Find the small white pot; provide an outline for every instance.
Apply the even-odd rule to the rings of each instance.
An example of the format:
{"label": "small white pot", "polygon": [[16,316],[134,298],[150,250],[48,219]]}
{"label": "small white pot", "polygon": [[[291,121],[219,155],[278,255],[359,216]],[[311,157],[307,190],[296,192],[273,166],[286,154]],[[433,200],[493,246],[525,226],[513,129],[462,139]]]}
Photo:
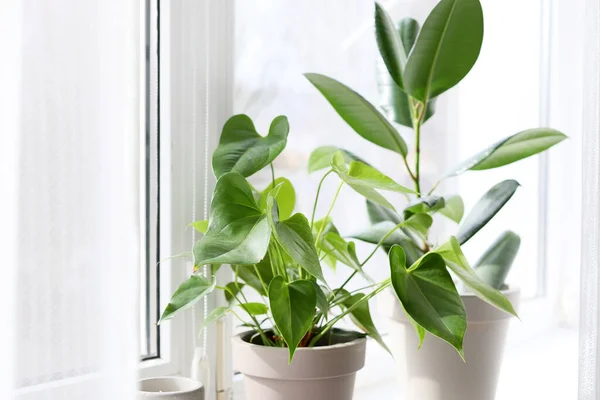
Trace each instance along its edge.
{"label": "small white pot", "polygon": [[244,375],[245,400],[352,400],[356,373],[364,366],[365,361],[366,339],[363,338],[329,346],[309,348],[297,348],[292,363],[288,364],[289,356],[288,349],[264,346],[248,343],[245,339],[251,336],[253,332],[248,332],[232,337],[233,347],[234,367]]}
{"label": "small white pot", "polygon": [[[388,344],[396,360],[400,394],[399,398],[403,400],[493,400],[495,396],[507,332],[512,316],[503,312],[470,294],[461,296],[466,308],[468,325],[463,345],[466,363],[463,362],[457,352],[446,342],[430,334],[426,336],[422,347],[418,350],[418,337],[413,327],[407,319],[394,293],[390,290],[382,293],[378,299],[378,310],[389,319],[389,335]],[[517,311],[521,294],[518,289],[502,291]]]}
{"label": "small white pot", "polygon": [[144,379],[139,382],[137,400],[159,399],[162,400],[204,400],[204,389],[201,383],[191,379],[182,377],[171,376],[167,377],[161,377]]}

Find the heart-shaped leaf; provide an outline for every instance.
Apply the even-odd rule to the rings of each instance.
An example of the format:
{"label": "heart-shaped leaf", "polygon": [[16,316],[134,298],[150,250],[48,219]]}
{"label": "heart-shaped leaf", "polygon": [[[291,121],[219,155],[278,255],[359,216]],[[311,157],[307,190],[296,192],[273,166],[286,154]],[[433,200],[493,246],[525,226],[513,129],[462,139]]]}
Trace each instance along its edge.
{"label": "heart-shaped leaf", "polygon": [[240,303],[239,306],[241,308],[250,315],[254,316],[267,314],[268,312],[268,308],[265,304],[256,302],[250,302],[248,303]]}
{"label": "heart-shaped leaf", "polygon": [[288,179],[281,177],[279,177],[272,183],[260,194],[259,205],[262,210],[266,211],[267,207],[267,199],[268,195],[275,187],[279,186],[279,190],[274,193],[279,209],[279,217],[283,220],[287,219],[292,215],[295,205],[296,199],[296,195],[294,187]]}
{"label": "heart-shaped leaf", "polygon": [[513,315],[517,315],[510,301],[499,291],[491,287],[482,281],[468,263],[460,247],[459,243],[455,237],[451,237],[449,241],[438,247],[433,252],[442,256],[446,264],[471,291],[478,297],[501,310]]}
{"label": "heart-shaped leaf", "polygon": [[505,205],[515,192],[520,185],[516,180],[505,180],[492,187],[475,205],[460,226],[457,235],[458,242],[462,245],[466,242],[493,218],[501,208]]}
{"label": "heart-shaped leaf", "polygon": [[375,30],[378,47],[387,69],[390,75],[398,86],[401,88],[403,87],[402,74],[407,61],[406,51],[395,28],[391,18],[382,6],[376,2],[375,5]]}
{"label": "heart-shaped leaf", "polygon": [[355,325],[379,343],[386,351],[390,352],[390,351],[376,328],[371,316],[368,301],[360,301],[366,296],[362,293],[357,293],[350,296],[346,297],[343,303],[346,308],[349,308],[353,306],[357,303],[359,303],[350,313],[351,318]]}
{"label": "heart-shaped leaf", "polygon": [[359,161],[363,163],[369,165],[365,161],[351,152],[334,146],[324,146],[314,149],[309,158],[308,167],[308,172],[310,173],[326,168],[330,168],[334,154],[338,152],[338,151],[342,153],[344,157],[345,163],[348,164],[353,161]]}
{"label": "heart-shaped leaf", "polygon": [[215,176],[219,178],[229,172],[236,172],[246,177],[252,175],[271,163],[281,152],[285,148],[289,131],[289,125],[286,116],[276,117],[271,124],[268,134],[265,138],[258,134],[251,119],[246,114],[232,116],[225,124],[221,135],[219,144],[213,155],[212,163]]}
{"label": "heart-shaped leaf", "polygon": [[463,340],[467,326],[466,311],[450,275],[446,269],[445,261],[439,254],[433,253],[426,254],[408,269],[406,267],[406,257],[402,248],[398,246],[392,246],[389,256],[392,286],[405,310],[416,323],[431,333],[443,339],[453,346],[464,359]]}
{"label": "heart-shaped leaf", "polygon": [[415,98],[424,102],[435,97],[456,85],[464,78],[474,65],[479,55],[483,39],[483,13],[479,0],[441,0],[428,16],[424,23],[416,43],[407,62],[403,77],[406,90]]}
{"label": "heart-shaped leaf", "polygon": [[401,193],[415,193],[414,191],[397,183],[389,177],[372,167],[357,161],[351,162],[349,168],[345,165],[342,153],[337,152],[334,156],[332,162],[332,168],[342,180],[357,192],[369,200],[394,210],[393,206],[375,189],[391,191]]}
{"label": "heart-shaped leaf", "polygon": [[446,174],[445,178],[461,174],[468,170],[485,170],[504,166],[544,151],[567,138],[567,136],[556,130],[548,128],[537,128],[523,131],[506,138],[496,143],[466,160]]}
{"label": "heart-shaped leaf", "polygon": [[218,180],[214,191],[211,205],[209,229],[203,238],[196,242],[193,249],[195,265],[203,265],[209,263],[247,264],[256,264],[265,257],[271,234],[271,230],[267,218],[254,199],[250,187],[244,177],[239,174],[231,172],[224,175]]}
{"label": "heart-shaped leaf", "polygon": [[501,289],[504,284],[511,267],[520,247],[520,237],[512,231],[506,231],[495,241],[474,265],[474,270],[483,281],[495,289]]}
{"label": "heart-shaped leaf", "polygon": [[291,363],[294,353],[299,343],[311,327],[313,319],[315,315],[315,308],[317,304],[317,296],[315,288],[312,282],[308,280],[299,280],[289,283],[285,282],[282,276],[276,276],[271,282],[269,286],[269,297],[270,307],[276,327],[283,337],[289,349],[289,362]]}
{"label": "heart-shaped leaf", "polygon": [[178,313],[191,307],[202,298],[212,292],[216,285],[216,281],[214,278],[210,281],[200,275],[192,275],[191,277],[180,285],[173,295],[169,303],[165,309],[160,319],[159,323],[172,318]]}
{"label": "heart-shaped leaf", "polygon": [[457,195],[445,198],[445,205],[438,212],[443,215],[455,222],[460,223],[464,214],[464,203],[461,197]]}
{"label": "heart-shaped leaf", "polygon": [[357,93],[345,85],[329,77],[320,74],[308,73],[304,75],[323,95],[347,124],[360,135],[366,139],[377,145],[395,152],[406,158],[408,150],[405,142],[399,133],[381,113],[370,103]]}
{"label": "heart-shaped leaf", "polygon": [[308,221],[304,215],[299,213],[284,221],[280,221],[277,203],[272,192],[267,199],[267,211],[269,222],[272,227],[276,240],[292,259],[295,262],[312,275],[320,280],[324,281],[321,267],[315,246],[314,247],[312,232]]}

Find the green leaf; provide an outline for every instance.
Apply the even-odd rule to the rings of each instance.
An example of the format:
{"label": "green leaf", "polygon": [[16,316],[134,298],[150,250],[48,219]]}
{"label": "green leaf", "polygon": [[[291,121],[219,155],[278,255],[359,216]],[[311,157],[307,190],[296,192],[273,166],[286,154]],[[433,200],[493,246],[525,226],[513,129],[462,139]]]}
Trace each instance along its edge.
{"label": "green leaf", "polygon": [[380,4],[375,2],[375,30],[378,47],[387,69],[390,75],[398,86],[401,88],[403,87],[402,74],[407,61],[407,53],[394,26],[392,19]]}
{"label": "green leaf", "polygon": [[266,217],[253,198],[251,189],[244,177],[236,173],[227,173],[218,180],[214,191],[211,206],[209,229],[203,238],[196,242],[193,249],[195,266],[210,263],[246,264],[255,264],[262,260],[266,253],[271,235],[271,230]]}
{"label": "green leaf", "polygon": [[320,245],[323,251],[334,258],[334,259],[359,272],[369,280],[372,280],[364,272],[357,257],[355,246],[355,242],[348,242],[341,237],[338,233],[333,232],[329,232],[324,235]]}
{"label": "green leaf", "polygon": [[349,168],[344,164],[344,159],[342,153],[337,152],[334,156],[332,162],[332,168],[342,180],[357,192],[372,201],[386,207],[393,209],[393,206],[375,189],[391,191],[401,193],[415,193],[414,191],[397,183],[376,169],[360,162],[356,161],[351,162]]}
{"label": "green leaf", "polygon": [[329,302],[323,288],[317,282],[313,281],[310,282],[312,282],[315,289],[316,294],[317,298],[317,307],[321,312],[326,320],[327,320],[330,307]]}
{"label": "green leaf", "polygon": [[320,280],[324,281],[321,267],[315,246],[314,247],[312,232],[308,221],[305,216],[299,213],[284,221],[280,221],[279,216],[277,203],[271,193],[267,200],[267,211],[269,222],[272,227],[276,240],[292,259],[295,262],[312,275]]}
{"label": "green leaf", "polygon": [[346,308],[350,308],[357,303],[360,302],[350,313],[350,317],[356,326],[378,342],[386,351],[390,352],[390,351],[377,330],[371,316],[369,305],[368,301],[360,301],[366,296],[362,293],[358,293],[346,298],[343,303]]}
{"label": "green leaf", "polygon": [[169,303],[165,309],[160,319],[159,323],[172,318],[178,313],[191,307],[202,298],[212,292],[216,285],[216,281],[214,278],[210,281],[199,275],[192,275],[191,277],[180,285],[173,295]]}
{"label": "green leaf", "polygon": [[451,237],[449,241],[438,247],[434,252],[442,256],[446,264],[458,277],[476,296],[501,310],[513,315],[517,315],[510,301],[499,291],[491,287],[483,282],[469,265],[460,247],[459,243],[455,237]]}
{"label": "green leaf", "polygon": [[395,226],[396,225],[403,221],[402,217],[396,212],[388,208],[382,206],[367,199],[366,202],[367,210],[371,223],[376,224],[380,222],[389,221],[393,222]]}
{"label": "green leaf", "polygon": [[343,154],[345,163],[348,164],[353,161],[359,161],[368,165],[365,161],[351,152],[335,146],[322,146],[317,148],[310,154],[308,165],[308,172],[311,173],[326,168],[330,168],[334,154],[339,151]]}
{"label": "green leaf", "polygon": [[500,290],[504,285],[507,276],[520,247],[520,237],[512,231],[506,231],[494,242],[475,264],[474,270],[483,281],[494,288]]}
{"label": "green leaf", "polygon": [[256,302],[250,302],[246,303],[241,303],[237,305],[252,316],[263,315],[268,313],[268,308],[265,304]]}
{"label": "green leaf", "polygon": [[475,63],[479,55],[483,39],[483,15],[480,0],[441,0],[428,16],[424,23],[416,43],[407,62],[404,74],[404,84],[407,92],[417,99],[424,102],[439,95],[459,83],[468,73]]}
{"label": "green leaf", "polygon": [[[402,247],[406,253],[407,258],[410,264],[411,264],[420,258],[423,254],[423,252],[408,236],[398,229],[391,234],[383,243],[383,247],[388,251],[392,245],[398,245]],[[364,230],[359,233],[352,235],[353,238],[370,243],[375,244],[379,243],[391,229],[392,229],[398,224],[388,221],[384,221],[373,225]]]}
{"label": "green leaf", "polygon": [[207,316],[203,323],[202,328],[203,329],[207,326],[221,319],[226,316],[227,313],[231,311],[229,307],[221,306],[222,307],[217,307],[212,310]]}
{"label": "green leaf", "polygon": [[415,232],[423,239],[425,239],[432,224],[433,220],[431,216],[427,214],[423,213],[418,213],[412,215],[407,219],[405,223],[408,228]]}
{"label": "green leaf", "polygon": [[444,207],[439,210],[439,213],[445,216],[455,222],[459,224],[464,214],[464,205],[463,201],[461,197],[457,195],[446,198],[445,199],[445,203]]}
{"label": "green leaf", "polygon": [[235,274],[249,286],[256,290],[261,295],[266,296],[267,294],[261,281],[262,280],[267,288],[273,278],[273,274],[268,256],[265,257],[260,263],[256,264],[256,270],[254,266],[246,265],[232,265],[232,268]]}
{"label": "green leaf", "polygon": [[439,254],[433,253],[426,254],[408,269],[406,267],[406,255],[400,246],[392,246],[389,256],[391,271],[391,279],[393,288],[407,313],[421,327],[451,344],[464,359],[463,346],[463,341],[467,323],[465,308],[450,275],[446,269],[444,260]]}
{"label": "green leaf", "polygon": [[263,137],[257,133],[252,121],[246,114],[232,116],[225,124],[221,135],[219,144],[213,155],[212,164],[215,175],[218,178],[229,172],[236,172],[247,178],[271,163],[281,152],[285,148],[289,131],[288,119],[284,116],[278,116],[272,122],[267,136]]}
{"label": "green leaf", "polygon": [[274,197],[277,202],[279,209],[279,217],[283,220],[287,219],[292,215],[295,205],[296,199],[296,195],[294,187],[288,179],[282,177],[275,179],[274,184],[272,183],[260,194],[259,204],[260,208],[265,211],[267,210],[267,199],[268,195],[275,187],[280,186]]}
{"label": "green leaf", "polygon": [[285,282],[282,276],[276,276],[271,282],[269,289],[269,297],[270,307],[275,324],[285,341],[289,349],[289,362],[291,363],[294,353],[299,343],[312,326],[312,322],[315,315],[315,308],[317,304],[317,294],[314,286],[312,282],[308,280],[299,280],[289,283]]}
{"label": "green leaf", "polygon": [[506,138],[481,151],[460,164],[445,175],[445,178],[458,175],[468,170],[483,170],[501,167],[542,152],[559,143],[567,138],[567,136],[556,130],[548,128],[537,128],[523,131]]}
{"label": "green leaf", "polygon": [[236,297],[241,291],[245,285],[243,283],[235,282],[230,282],[225,285],[225,290],[224,292],[225,298],[229,305],[231,305],[235,300],[236,302]]}
{"label": "green leaf", "polygon": [[505,180],[492,187],[475,205],[459,227],[457,235],[458,242],[462,245],[466,242],[493,218],[498,212],[510,199],[520,185],[516,180]]}
{"label": "green leaf", "polygon": [[207,232],[209,224],[209,221],[207,220],[199,220],[201,221],[196,221],[191,223],[190,226],[191,226],[196,230],[201,233],[204,234]]}
{"label": "green leaf", "polygon": [[344,121],[348,123],[353,130],[366,139],[377,145],[395,152],[406,158],[408,151],[406,143],[395,128],[390,123],[374,106],[353,90],[341,83],[324,75],[312,73],[308,73],[304,75],[323,95]]}
{"label": "green leaf", "polygon": [[442,209],[445,205],[445,200],[443,197],[435,196],[425,196],[417,199],[409,204],[403,211],[404,219],[408,219],[413,215],[419,213],[427,213],[435,211]]}

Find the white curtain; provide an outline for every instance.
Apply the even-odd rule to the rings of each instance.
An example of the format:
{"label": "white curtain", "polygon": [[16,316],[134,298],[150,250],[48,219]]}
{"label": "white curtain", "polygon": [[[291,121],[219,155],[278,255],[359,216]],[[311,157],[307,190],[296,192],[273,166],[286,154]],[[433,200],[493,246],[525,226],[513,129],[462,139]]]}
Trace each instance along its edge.
{"label": "white curtain", "polygon": [[3,306],[2,353],[0,360],[0,399],[125,400],[134,397],[137,362],[139,241],[138,198],[140,104],[139,99],[140,0],[10,0],[3,3],[0,15],[1,73],[0,147],[2,183],[0,218],[2,222],[0,300]]}
{"label": "white curtain", "polygon": [[586,44],[584,117],[583,166],[583,215],[581,293],[579,396],[579,400],[597,400],[600,396],[600,349],[599,345],[600,331],[600,178],[600,9],[598,0],[588,0],[586,11]]}

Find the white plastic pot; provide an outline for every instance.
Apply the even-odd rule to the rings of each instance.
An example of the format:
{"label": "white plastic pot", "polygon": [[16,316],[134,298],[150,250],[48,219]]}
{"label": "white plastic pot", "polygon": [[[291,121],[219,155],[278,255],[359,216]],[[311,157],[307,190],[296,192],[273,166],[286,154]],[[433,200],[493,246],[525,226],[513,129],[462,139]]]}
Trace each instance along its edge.
{"label": "white plastic pot", "polygon": [[244,375],[245,400],[352,400],[356,373],[364,366],[365,361],[366,339],[363,338],[329,346],[310,348],[297,348],[292,363],[288,363],[289,356],[288,349],[264,346],[249,343],[245,340],[251,336],[253,332],[248,332],[232,337],[233,349],[234,367]]}
{"label": "white plastic pot", "polygon": [[[494,400],[510,320],[515,317],[501,311],[470,294],[461,296],[466,308],[468,325],[463,345],[466,362],[465,364],[456,351],[446,342],[430,334],[427,335],[421,349],[418,349],[418,338],[414,329],[406,317],[393,291],[386,291],[379,296],[378,303],[378,310],[389,319],[389,337],[387,341],[396,361],[400,396],[395,397],[404,400]],[[518,289],[503,291],[517,311],[521,294]]]}
{"label": "white plastic pot", "polygon": [[144,379],[139,382],[137,400],[146,400],[150,399],[161,400],[204,400],[204,389],[201,383],[188,378],[172,376],[174,377],[161,377]]}

